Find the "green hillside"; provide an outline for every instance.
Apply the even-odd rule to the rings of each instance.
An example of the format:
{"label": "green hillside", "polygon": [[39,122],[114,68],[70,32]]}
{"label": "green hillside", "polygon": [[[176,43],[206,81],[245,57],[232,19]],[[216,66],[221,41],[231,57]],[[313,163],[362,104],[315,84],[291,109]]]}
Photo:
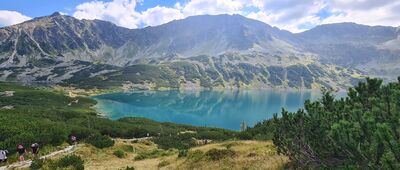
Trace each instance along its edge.
{"label": "green hillside", "polygon": [[[91,99],[82,97],[72,98],[65,96],[62,92],[58,92],[50,89],[26,87],[8,83],[0,82],[0,92],[2,92],[0,96],[0,148],[15,152],[15,148],[17,144],[21,143],[27,146],[36,142],[44,146],[57,146],[68,141],[68,135],[75,134],[81,140],[88,140],[101,138],[102,135],[117,138],[137,138],[149,135],[158,137],[157,141],[160,145],[168,147],[180,147],[180,143],[176,144],[175,141],[183,141],[188,138],[222,140],[233,138],[236,133],[232,131],[213,128],[197,127],[186,125],[181,125],[170,123],[160,123],[150,120],[142,118],[126,118],[115,121],[98,116],[96,112],[92,107],[97,102]],[[178,135],[173,139],[169,138],[169,134],[177,134],[186,131],[194,131],[199,133],[194,134],[189,137],[184,135]],[[8,95],[2,94],[7,91],[11,91],[12,95]]]}
{"label": "green hillside", "polygon": [[361,80],[363,74],[356,70],[343,68],[317,62],[309,58],[303,60],[298,58],[289,60],[282,57],[275,56],[269,59],[269,63],[263,62],[265,54],[248,54],[244,55],[235,53],[221,55],[217,57],[204,55],[182,59],[159,60],[155,59],[148,61],[141,61],[140,63],[128,66],[100,75],[89,77],[86,74],[82,75],[81,72],[74,73],[72,78],[65,81],[64,85],[72,85],[79,88],[89,88],[112,89],[118,88],[133,89],[139,89],[143,90],[167,88],[172,89],[196,89],[204,88],[208,89],[217,88],[231,89],[229,88],[255,89],[276,88],[289,89],[318,89],[322,87],[337,89],[349,87]]}

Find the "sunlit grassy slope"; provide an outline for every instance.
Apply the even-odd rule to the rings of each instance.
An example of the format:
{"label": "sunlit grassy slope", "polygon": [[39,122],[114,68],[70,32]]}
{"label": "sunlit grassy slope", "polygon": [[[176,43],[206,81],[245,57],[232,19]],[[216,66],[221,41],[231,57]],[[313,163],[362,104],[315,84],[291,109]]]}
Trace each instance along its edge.
{"label": "sunlit grassy slope", "polygon": [[[126,169],[126,167],[133,167],[136,169],[218,169],[282,169],[288,161],[286,157],[278,155],[272,142],[268,141],[233,141],[219,142],[191,148],[186,156],[178,157],[180,151],[176,150],[164,150],[158,149],[156,145],[148,141],[134,143],[126,140],[117,140],[114,147],[103,149],[96,149],[88,144],[74,152],[85,160],[85,169],[91,170],[108,169]],[[124,155],[121,159],[113,153],[117,151],[123,151]],[[209,150],[215,150],[226,153],[219,156],[214,152]]]}

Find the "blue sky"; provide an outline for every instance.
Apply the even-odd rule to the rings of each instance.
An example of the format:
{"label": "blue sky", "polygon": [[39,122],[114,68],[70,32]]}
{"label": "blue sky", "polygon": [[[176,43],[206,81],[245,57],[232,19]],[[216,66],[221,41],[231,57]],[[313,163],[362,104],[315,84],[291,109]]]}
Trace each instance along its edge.
{"label": "blue sky", "polygon": [[[76,6],[85,2],[90,2],[87,0],[0,0],[0,10],[9,10],[21,12],[25,15],[32,17],[37,17],[41,16],[48,15],[56,11],[71,14]],[[178,1],[170,0],[147,0],[138,4],[135,9],[140,12],[149,9],[147,8],[152,8],[158,5],[163,6],[172,7],[178,2],[182,3],[186,1],[182,0]],[[104,0],[104,2],[110,2],[113,0]]]}
{"label": "blue sky", "polygon": [[6,26],[16,24],[35,17],[49,15],[56,11],[81,19],[100,19],[109,21],[121,26],[129,28],[139,28],[145,26],[149,26],[159,25],[175,19],[181,19],[193,15],[214,14],[238,14],[267,23],[274,26],[294,32],[300,32],[314,27],[321,24],[343,22],[353,22],[370,25],[381,25],[400,26],[400,1],[394,0],[284,0],[0,0],[0,26]]}

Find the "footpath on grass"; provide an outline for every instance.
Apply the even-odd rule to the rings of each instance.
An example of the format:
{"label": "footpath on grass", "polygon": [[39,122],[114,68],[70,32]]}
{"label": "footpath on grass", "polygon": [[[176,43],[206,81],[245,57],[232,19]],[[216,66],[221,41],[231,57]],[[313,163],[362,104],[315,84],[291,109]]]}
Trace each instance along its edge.
{"label": "footpath on grass", "polygon": [[[32,164],[32,160],[25,160],[25,161],[13,163],[13,164],[8,165],[0,167],[0,170],[14,169],[27,168]],[[47,159],[56,156],[60,154],[70,153],[74,151],[76,148],[80,146],[81,145],[76,145],[78,146],[69,146],[61,150],[56,151],[51,153],[47,155],[41,156],[40,159]]]}

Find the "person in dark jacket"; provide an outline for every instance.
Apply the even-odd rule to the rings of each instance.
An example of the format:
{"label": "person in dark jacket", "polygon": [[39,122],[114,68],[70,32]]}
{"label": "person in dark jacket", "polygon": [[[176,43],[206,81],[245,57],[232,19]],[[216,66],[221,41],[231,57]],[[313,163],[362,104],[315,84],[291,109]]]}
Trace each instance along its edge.
{"label": "person in dark jacket", "polygon": [[75,147],[77,143],[77,137],[75,135],[71,135],[70,138],[71,142]]}
{"label": "person in dark jacket", "polygon": [[25,157],[24,159],[24,156],[26,152],[26,151],[25,147],[21,144],[20,143],[17,147],[17,152],[19,156],[19,161],[24,161]]}
{"label": "person in dark jacket", "polygon": [[39,144],[37,143],[35,143],[31,145],[32,154],[32,158],[33,156],[34,158],[38,155],[39,151]]}

